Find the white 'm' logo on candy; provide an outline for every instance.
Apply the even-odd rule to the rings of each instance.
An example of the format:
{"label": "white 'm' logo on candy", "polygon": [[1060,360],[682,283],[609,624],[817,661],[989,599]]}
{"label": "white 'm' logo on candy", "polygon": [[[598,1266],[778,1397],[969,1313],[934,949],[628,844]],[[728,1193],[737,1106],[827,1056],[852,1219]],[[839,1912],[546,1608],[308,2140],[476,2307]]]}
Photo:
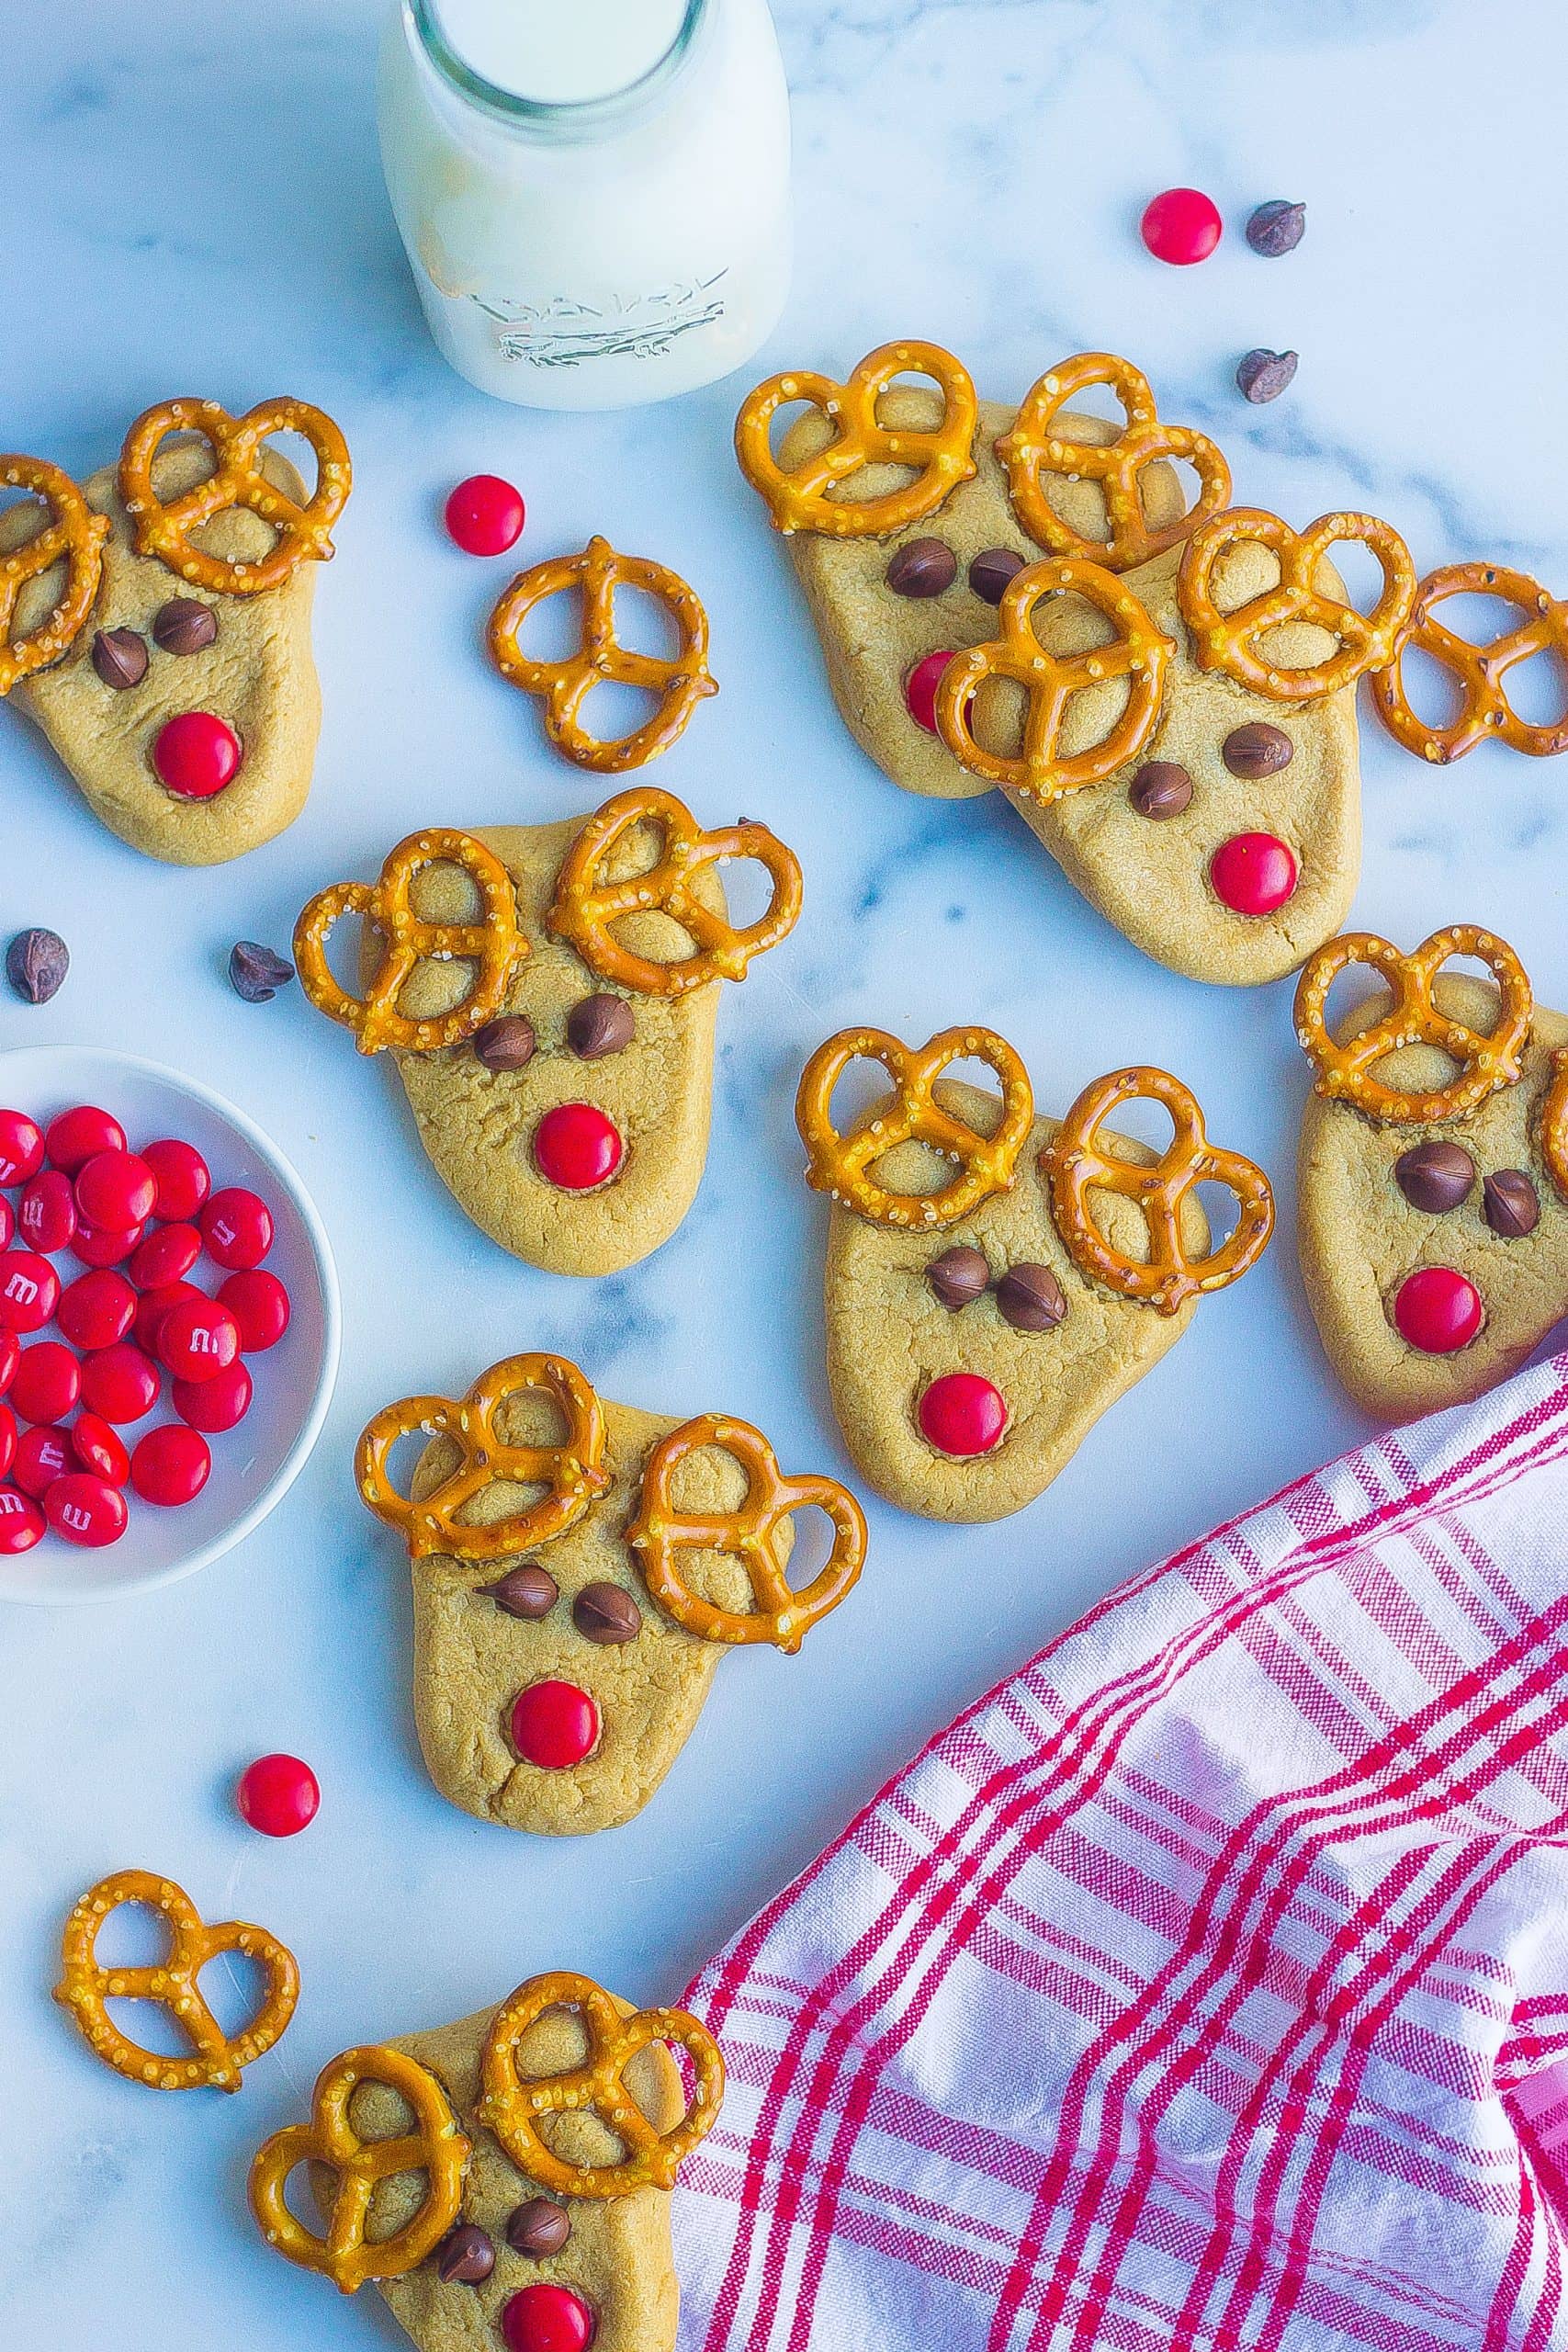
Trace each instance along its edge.
{"label": "white 'm' logo on candy", "polygon": [[68,1503],[60,1507],[59,1515],[63,1524],[78,1532],[87,1531],[91,1525],[91,1517],[86,1509],[78,1504]]}
{"label": "white 'm' logo on candy", "polygon": [[25,1306],[33,1305],[39,1294],[39,1285],[35,1279],[19,1271],[14,1271],[7,1276],[3,1295],[8,1300]]}

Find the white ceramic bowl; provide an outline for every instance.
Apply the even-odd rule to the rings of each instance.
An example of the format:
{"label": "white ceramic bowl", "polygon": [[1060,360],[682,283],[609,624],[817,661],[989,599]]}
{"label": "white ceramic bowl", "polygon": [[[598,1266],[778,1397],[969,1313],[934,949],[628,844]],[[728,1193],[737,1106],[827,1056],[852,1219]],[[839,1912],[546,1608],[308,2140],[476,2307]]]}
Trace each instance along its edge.
{"label": "white ceramic bowl", "polygon": [[[252,1188],[267,1203],[275,1221],[275,1241],[266,1261],[289,1291],[292,1318],[283,1340],[251,1361],[255,1393],[250,1410],[235,1430],[210,1439],[213,1470],[200,1496],[184,1508],[160,1508],[130,1494],[130,1523],[119,1542],[100,1549],[77,1548],[50,1532],[28,1553],[0,1559],[0,1600],[48,1605],[116,1598],[176,1581],[208,1565],[246,1536],[283,1497],[306,1461],[322,1427],[338,1370],[341,1317],[337,1277],[325,1228],[301,1181],[286,1158],[243,1112],[198,1081],[140,1057],[91,1047],[21,1047],[0,1055],[0,1105],[23,1110],[42,1124],[73,1103],[94,1103],[110,1112],[125,1127],[130,1147],[172,1135],[191,1142],[209,1163],[215,1189],[233,1184]],[[204,1257],[192,1278],[213,1290],[221,1274]],[[128,1443],[168,1412],[161,1406],[148,1420],[121,1431]],[[76,1260],[62,1252],[55,1261],[66,1280],[77,1271]]]}

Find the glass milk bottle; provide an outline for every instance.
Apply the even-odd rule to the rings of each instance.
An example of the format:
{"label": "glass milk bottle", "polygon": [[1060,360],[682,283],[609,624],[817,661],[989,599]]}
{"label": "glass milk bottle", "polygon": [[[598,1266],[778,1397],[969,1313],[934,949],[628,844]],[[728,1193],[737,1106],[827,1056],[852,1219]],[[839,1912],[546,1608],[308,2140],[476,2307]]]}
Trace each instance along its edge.
{"label": "glass milk bottle", "polygon": [[707,383],[740,367],[768,336],[784,302],[790,262],[788,99],[767,0],[399,0],[383,44],[378,100],[382,157],[390,198],[434,341],[452,365],[479,389],[517,403],[559,409],[610,408],[653,401]]}

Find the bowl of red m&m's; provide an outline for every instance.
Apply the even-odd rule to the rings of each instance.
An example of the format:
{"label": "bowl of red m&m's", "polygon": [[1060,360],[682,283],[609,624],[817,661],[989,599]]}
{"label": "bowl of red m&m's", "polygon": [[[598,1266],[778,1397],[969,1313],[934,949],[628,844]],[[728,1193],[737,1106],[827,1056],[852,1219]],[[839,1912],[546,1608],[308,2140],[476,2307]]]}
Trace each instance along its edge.
{"label": "bowl of red m&m's", "polygon": [[299,1178],[282,1153],[243,1113],[198,1081],[135,1057],[69,1046],[0,1054],[0,1599],[46,1604],[113,1598],[171,1582],[205,1566],[244,1538],[285,1495],[320,1436],[336,1375],[340,1340],[339,1288],[325,1229]]}

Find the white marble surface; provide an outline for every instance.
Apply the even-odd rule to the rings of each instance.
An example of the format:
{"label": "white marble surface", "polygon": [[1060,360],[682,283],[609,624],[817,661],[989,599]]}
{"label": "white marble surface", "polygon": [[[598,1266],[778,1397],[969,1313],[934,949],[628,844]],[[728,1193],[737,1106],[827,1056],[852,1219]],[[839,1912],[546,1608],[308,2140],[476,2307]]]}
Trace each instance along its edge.
{"label": "white marble surface", "polygon": [[[7,189],[0,440],[86,470],[112,453],[130,415],[171,391],[308,394],[344,422],[359,484],[317,604],[327,717],[311,805],[289,835],[241,865],[198,877],[143,863],[101,831],[19,722],[0,713],[0,933],[51,922],[75,951],[70,986],[46,1012],[0,1000],[0,1044],[73,1039],[132,1046],[213,1080],[261,1120],[303,1169],[335,1237],[346,1296],[345,1368],[324,1442],[286,1505],[249,1544],[186,1587],[89,1614],[6,1613],[0,1823],[1,2337],[20,2346],[233,2344],[269,2352],[402,2340],[372,2296],[351,2309],[266,2253],[243,2211],[245,2160],[339,2047],[453,2016],[564,1960],[643,1997],[667,1996],[932,1729],[1122,1576],[1363,1432],[1319,1358],[1289,1241],[1293,1136],[1304,1081],[1281,988],[1240,997],[1180,982],[1143,960],[1077,899],[1004,807],[908,800],[867,765],[835,723],[805,616],[728,449],[736,383],[662,411],[565,422],[489,405],[446,371],[426,342],[381,195],[369,98],[378,0],[237,0],[218,14],[185,0],[11,12],[0,112]],[[348,1450],[372,1408],[527,1345],[565,1348],[614,1396],[686,1411],[723,1402],[767,1428],[789,1463],[843,1467],[819,1363],[820,1208],[802,1188],[788,1105],[803,1055],[852,1017],[919,1036],[963,1014],[991,1021],[1024,1050],[1046,1108],[1125,1058],[1169,1063],[1201,1091],[1217,1132],[1273,1170],[1286,1207],[1282,1243],[1102,1425],[1043,1500],[999,1527],[952,1534],[876,1506],[863,1587],[797,1658],[733,1658],[665,1792],[635,1825],[592,1842],[535,1843],[468,1821],[425,1781],[409,1719],[407,1574],[397,1545],[355,1503]],[[1239,494],[1301,520],[1344,502],[1386,513],[1426,565],[1485,553],[1568,581],[1568,481],[1562,465],[1561,121],[1568,15],[1545,1],[1465,0],[779,0],[796,104],[799,262],[795,298],[765,362],[840,365],[900,332],[950,343],[990,394],[1014,397],[1050,359],[1092,346],[1126,352],[1231,454]],[[545,819],[585,806],[581,784],[544,750],[532,708],[486,671],[474,635],[499,574],[457,555],[434,525],[447,483],[484,467],[524,486],[533,556],[606,533],[672,561],[707,597],[722,691],[659,773],[705,813],[764,815],[804,856],[809,908],[799,931],[725,1006],[713,1160],[695,1212],[651,1264],[588,1290],[520,1268],[479,1238],[423,1170],[389,1082],[298,998],[246,1009],[220,976],[233,936],[284,940],[301,900],[421,822]],[[206,1907],[263,1919],[299,1951],[306,1989],[288,2041],[232,2100],[143,2097],[101,2071],[46,1998],[60,1922],[80,1887],[132,1860],[176,1873]],[[1568,1002],[1559,859],[1568,832],[1563,767],[1488,752],[1435,776],[1368,729],[1363,920],[1410,943],[1440,921],[1479,917],[1515,940],[1547,1001]],[[229,1804],[235,1769],[273,1746],[310,1757],[325,1792],[318,1825],[287,1846],[253,1838]],[[1151,264],[1133,232],[1145,196],[1173,180],[1208,186],[1230,224],[1216,259],[1189,274]],[[1298,384],[1276,407],[1249,412],[1230,387],[1236,355],[1255,343],[1300,348]],[[1292,260],[1261,263],[1238,234],[1253,202],[1304,197],[1310,234]]]}

